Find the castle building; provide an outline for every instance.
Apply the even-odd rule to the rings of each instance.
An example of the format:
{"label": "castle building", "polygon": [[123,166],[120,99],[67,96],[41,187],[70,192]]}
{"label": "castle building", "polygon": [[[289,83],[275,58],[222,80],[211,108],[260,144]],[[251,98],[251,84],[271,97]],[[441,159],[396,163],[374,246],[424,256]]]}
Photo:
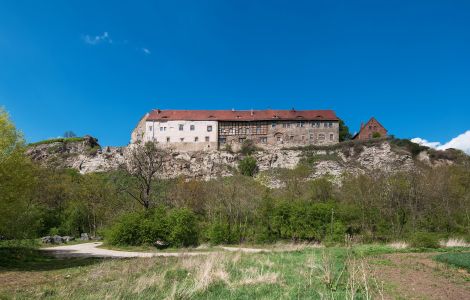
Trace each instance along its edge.
{"label": "castle building", "polygon": [[334,144],[339,142],[339,120],[334,111],[330,110],[246,110],[242,111],[236,110],[162,110],[156,109],[145,115],[134,130],[131,137],[131,142],[144,141],[152,141],[157,143],[161,146],[184,151],[194,151],[212,149],[223,149],[229,145],[233,150],[237,150],[245,140],[251,140],[258,146],[262,148],[290,147],[311,145]]}
{"label": "castle building", "polygon": [[360,131],[353,136],[353,139],[358,140],[366,140],[379,137],[386,137],[387,135],[387,130],[373,117],[364,125],[362,122],[361,125]]}

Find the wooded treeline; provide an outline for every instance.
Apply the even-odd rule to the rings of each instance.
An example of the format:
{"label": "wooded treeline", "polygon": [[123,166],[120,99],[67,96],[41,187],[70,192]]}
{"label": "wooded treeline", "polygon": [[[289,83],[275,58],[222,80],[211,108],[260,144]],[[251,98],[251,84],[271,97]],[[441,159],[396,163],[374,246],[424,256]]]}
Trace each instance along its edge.
{"label": "wooded treeline", "polygon": [[[239,175],[207,181],[187,180],[183,178],[168,180],[149,179],[141,172],[153,172],[149,170],[133,172],[125,169],[114,172],[81,175],[75,171],[43,168],[31,162],[25,154],[26,144],[4,112],[0,112],[0,235],[9,239],[33,238],[49,234],[76,235],[85,232],[95,235],[103,235],[111,242],[119,244],[133,244],[150,243],[158,239],[166,240],[176,246],[202,243],[274,242],[279,239],[342,242],[346,235],[361,241],[388,241],[407,238],[416,232],[430,232],[441,235],[470,236],[470,168],[468,163],[432,168],[424,166],[413,172],[391,174],[379,171],[357,176],[344,176],[336,186],[328,178],[308,179],[308,166],[301,165],[293,170],[274,170],[283,188],[269,189],[250,176]],[[147,162],[145,156],[136,155],[141,161]],[[152,153],[159,149],[145,149]],[[138,170],[139,166],[135,164],[132,170]],[[158,166],[158,158],[154,163]]]}

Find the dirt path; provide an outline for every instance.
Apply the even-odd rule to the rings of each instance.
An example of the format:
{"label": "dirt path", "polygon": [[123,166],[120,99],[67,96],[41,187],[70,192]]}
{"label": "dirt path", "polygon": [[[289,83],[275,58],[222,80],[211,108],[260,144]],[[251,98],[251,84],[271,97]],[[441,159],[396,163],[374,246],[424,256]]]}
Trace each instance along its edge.
{"label": "dirt path", "polygon": [[375,276],[384,283],[386,299],[470,299],[470,274],[466,271],[450,267],[442,263],[438,263],[431,258],[438,253],[405,253],[386,255],[371,259],[370,263]]}
{"label": "dirt path", "polygon": [[[158,256],[165,257],[178,257],[183,256],[206,255],[213,252],[190,252],[192,251],[184,252],[142,252],[122,251],[97,248],[103,244],[100,242],[94,242],[92,243],[84,243],[80,244],[59,246],[46,248],[42,248],[43,251],[46,251],[57,257],[63,258],[74,257],[108,257],[121,258],[144,257],[154,257]],[[226,247],[219,247],[223,250],[228,251],[239,251],[249,253],[269,252],[269,250],[252,248]]]}

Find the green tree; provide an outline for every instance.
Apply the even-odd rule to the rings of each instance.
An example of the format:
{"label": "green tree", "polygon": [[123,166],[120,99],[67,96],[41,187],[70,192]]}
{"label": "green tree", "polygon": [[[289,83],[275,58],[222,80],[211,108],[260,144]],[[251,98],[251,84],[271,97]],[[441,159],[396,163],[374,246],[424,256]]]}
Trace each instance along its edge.
{"label": "green tree", "polygon": [[250,156],[247,156],[240,161],[238,167],[239,171],[242,175],[249,176],[253,176],[257,171],[257,164],[256,159]]}
{"label": "green tree", "polygon": [[2,108],[0,111],[0,234],[10,238],[27,238],[35,235],[40,223],[40,211],[34,196],[35,186],[37,182],[36,171],[35,167],[25,155],[25,143],[21,135],[10,120],[8,115]]}
{"label": "green tree", "polygon": [[344,141],[349,140],[352,138],[352,134],[349,132],[349,128],[348,127],[342,119],[339,119],[339,140],[340,142]]}

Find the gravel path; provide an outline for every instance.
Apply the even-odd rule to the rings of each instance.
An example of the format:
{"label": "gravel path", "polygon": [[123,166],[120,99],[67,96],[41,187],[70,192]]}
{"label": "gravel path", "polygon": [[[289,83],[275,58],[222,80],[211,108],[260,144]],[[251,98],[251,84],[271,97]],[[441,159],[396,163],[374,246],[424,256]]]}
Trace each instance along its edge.
{"label": "gravel path", "polygon": [[[198,255],[206,255],[215,252],[141,252],[121,251],[115,250],[111,250],[97,247],[103,244],[102,242],[95,242],[91,243],[86,243],[71,245],[66,245],[46,248],[42,248],[43,251],[46,251],[57,257],[63,258],[76,257],[102,257],[121,258],[144,257],[154,257],[158,256],[167,257],[193,256]],[[249,253],[269,252],[269,250],[250,248],[226,247],[221,247],[221,249],[228,251],[239,251]]]}

